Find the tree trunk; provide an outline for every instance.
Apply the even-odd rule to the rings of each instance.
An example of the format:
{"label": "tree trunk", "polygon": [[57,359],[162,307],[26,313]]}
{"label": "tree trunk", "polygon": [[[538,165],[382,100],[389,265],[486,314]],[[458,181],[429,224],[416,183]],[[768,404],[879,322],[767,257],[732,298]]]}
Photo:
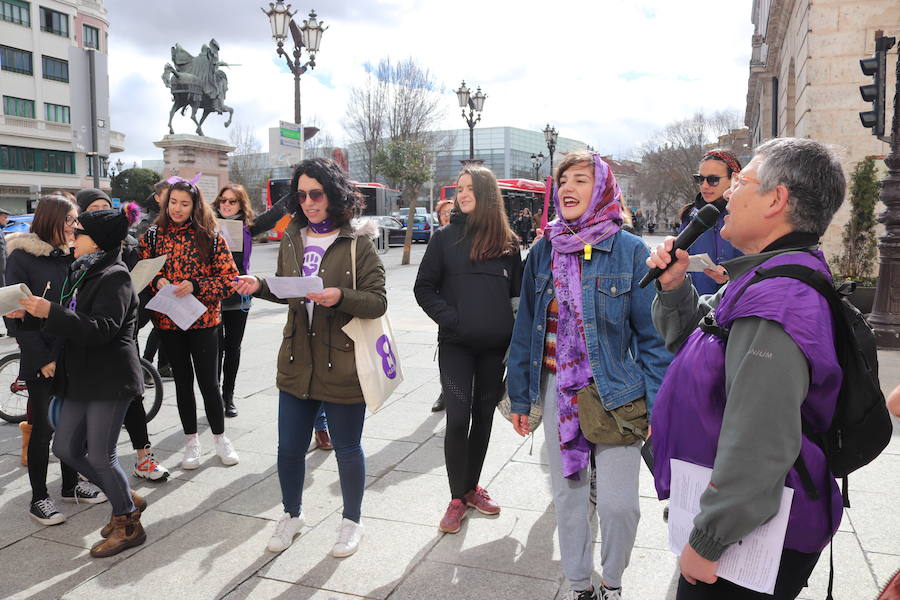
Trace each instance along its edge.
{"label": "tree trunk", "polygon": [[409,184],[407,186],[403,193],[407,195],[407,204],[409,208],[407,216],[407,228],[402,257],[401,265],[406,265],[410,264],[410,259],[413,236],[414,223],[416,214],[416,207],[418,190]]}

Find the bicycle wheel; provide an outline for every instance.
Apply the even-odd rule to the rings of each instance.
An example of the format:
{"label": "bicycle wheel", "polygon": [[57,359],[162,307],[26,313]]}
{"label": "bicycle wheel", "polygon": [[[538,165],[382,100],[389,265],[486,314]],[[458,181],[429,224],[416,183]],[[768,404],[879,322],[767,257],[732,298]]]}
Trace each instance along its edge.
{"label": "bicycle wheel", "polygon": [[[149,423],[158,413],[161,407],[164,393],[162,379],[153,364],[143,358],[139,358],[145,383],[145,391],[143,399],[146,416],[146,421]],[[151,381],[153,385],[148,385]]]}
{"label": "bicycle wheel", "polygon": [[0,418],[12,423],[18,423],[24,421],[27,416],[28,395],[26,383],[18,379],[20,357],[20,353],[16,352],[5,356],[0,359]]}

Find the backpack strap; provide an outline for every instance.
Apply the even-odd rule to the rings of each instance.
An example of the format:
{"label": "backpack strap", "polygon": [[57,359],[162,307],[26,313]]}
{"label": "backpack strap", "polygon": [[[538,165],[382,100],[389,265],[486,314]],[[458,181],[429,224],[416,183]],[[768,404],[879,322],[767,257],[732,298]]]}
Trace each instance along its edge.
{"label": "backpack strap", "polygon": [[158,234],[158,225],[154,224],[147,229],[144,235],[147,241],[147,245],[153,257],[157,256],[156,249],[156,245]]}

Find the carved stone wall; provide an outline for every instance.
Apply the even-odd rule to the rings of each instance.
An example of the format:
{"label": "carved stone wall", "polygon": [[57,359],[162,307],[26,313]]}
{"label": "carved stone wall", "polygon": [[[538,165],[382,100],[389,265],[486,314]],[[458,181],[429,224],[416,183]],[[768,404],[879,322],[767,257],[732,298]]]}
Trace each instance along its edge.
{"label": "carved stone wall", "polygon": [[175,176],[191,180],[199,171],[202,175],[197,185],[206,201],[212,202],[223,185],[228,182],[228,153],[236,149],[223,140],[201,136],[186,134],[165,135],[162,140],[153,143],[163,149],[164,165],[163,178]]}

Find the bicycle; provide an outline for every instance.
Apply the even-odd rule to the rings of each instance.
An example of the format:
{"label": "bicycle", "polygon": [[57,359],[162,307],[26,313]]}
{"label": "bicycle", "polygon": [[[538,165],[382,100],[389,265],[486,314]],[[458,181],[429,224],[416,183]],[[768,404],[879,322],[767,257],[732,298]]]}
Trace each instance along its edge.
{"label": "bicycle", "polygon": [[[20,352],[15,352],[0,358],[0,418],[11,423],[18,423],[26,420],[28,401],[27,386],[26,382],[18,378],[20,357]],[[145,382],[149,380],[153,382],[153,386],[145,385],[145,393],[142,399],[148,424],[157,415],[162,405],[163,395],[163,386],[161,377],[153,364],[143,358],[139,358]],[[149,393],[152,388],[153,394]]]}

